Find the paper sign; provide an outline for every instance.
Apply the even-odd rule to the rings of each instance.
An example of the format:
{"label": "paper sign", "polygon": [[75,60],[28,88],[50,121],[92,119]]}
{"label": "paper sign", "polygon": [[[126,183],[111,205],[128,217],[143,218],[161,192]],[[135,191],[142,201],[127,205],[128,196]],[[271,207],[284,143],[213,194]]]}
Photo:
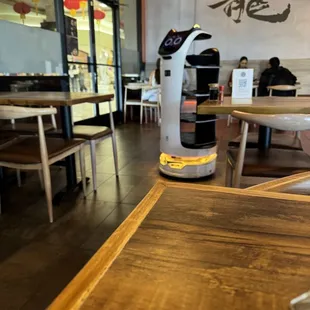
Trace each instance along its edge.
{"label": "paper sign", "polygon": [[234,71],[233,69],[232,86],[232,98],[235,99],[248,99],[252,98],[253,86],[253,82],[254,70],[252,69],[235,69]]}

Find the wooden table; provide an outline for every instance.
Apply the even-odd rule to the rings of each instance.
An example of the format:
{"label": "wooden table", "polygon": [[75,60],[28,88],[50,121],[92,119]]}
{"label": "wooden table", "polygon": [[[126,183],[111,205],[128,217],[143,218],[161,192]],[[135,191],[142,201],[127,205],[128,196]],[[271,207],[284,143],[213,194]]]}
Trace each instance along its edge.
{"label": "wooden table", "polygon": [[[73,138],[73,131],[71,111],[71,106],[83,103],[92,103],[96,104],[104,102],[110,101],[114,98],[113,94],[83,93],[57,92],[20,92],[16,93],[10,92],[0,93],[0,105],[16,105],[27,106],[31,105],[60,107],[61,121],[63,136],[65,139],[69,138]],[[74,156],[69,156],[66,161],[67,188],[70,189],[75,188],[77,183],[76,168]]]}
{"label": "wooden table", "polygon": [[118,310],[133,309],[137,310],[152,309],[164,310],[179,309],[234,309],[243,310],[288,309],[290,300],[309,290],[310,284],[310,197],[266,192],[206,186],[196,184],[168,183],[158,183],[51,305],[48,310],[67,310],[72,309],[95,310],[109,309]]}
{"label": "wooden table", "polygon": [[[310,98],[302,97],[254,97],[251,99],[233,99],[230,97],[225,97],[223,104],[211,104],[207,101],[198,106],[198,115],[227,114],[231,114],[235,110],[251,113],[264,114],[310,114]],[[271,129],[260,125],[259,136],[259,148],[265,149],[270,147],[271,139]]]}
{"label": "wooden table", "polygon": [[225,97],[223,104],[211,104],[207,101],[198,106],[198,115],[221,114],[231,114],[235,110],[251,113],[270,114],[288,114],[290,113],[297,114],[301,113],[310,114],[310,98],[304,97],[253,97],[251,100],[247,99],[233,99],[230,97]]}

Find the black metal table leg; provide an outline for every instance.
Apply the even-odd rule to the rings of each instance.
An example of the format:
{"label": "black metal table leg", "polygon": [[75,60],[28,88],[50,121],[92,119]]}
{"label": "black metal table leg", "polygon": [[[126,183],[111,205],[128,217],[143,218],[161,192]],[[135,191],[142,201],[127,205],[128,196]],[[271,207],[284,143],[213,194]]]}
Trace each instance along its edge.
{"label": "black metal table leg", "polygon": [[[60,203],[68,193],[72,192],[80,186],[77,183],[77,179],[75,159],[74,154],[65,158],[66,176],[67,184],[66,189],[56,194],[53,198],[53,204],[59,205]],[[64,139],[73,139],[73,130],[71,112],[70,106],[61,106],[60,109],[62,129]]]}
{"label": "black metal table leg", "polygon": [[[63,137],[65,139],[72,139],[73,137],[72,118],[71,114],[71,110],[69,106],[62,106],[60,107],[61,115],[61,121],[62,125]],[[68,189],[72,189],[76,187],[77,183],[77,181],[75,159],[74,155],[73,155],[66,157],[66,169],[67,187]]]}
{"label": "black metal table leg", "polygon": [[261,150],[265,150],[269,149],[271,145],[272,133],[272,129],[268,127],[262,126],[260,126],[259,129],[258,146],[259,149]]}

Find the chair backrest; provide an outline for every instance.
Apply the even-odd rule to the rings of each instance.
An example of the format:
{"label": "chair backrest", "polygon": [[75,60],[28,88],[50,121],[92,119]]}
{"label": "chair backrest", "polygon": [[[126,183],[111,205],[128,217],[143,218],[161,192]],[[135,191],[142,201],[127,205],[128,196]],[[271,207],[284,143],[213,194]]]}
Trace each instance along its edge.
{"label": "chair backrest", "polygon": [[1,106],[0,107],[0,119],[6,120],[17,119],[33,117],[40,116],[49,115],[53,115],[57,114],[57,112],[56,108],[35,108],[16,106],[9,106],[3,105]]}
{"label": "chair backrest", "polygon": [[130,83],[126,85],[125,88],[125,89],[134,90],[139,90],[143,88],[146,84],[138,83]]}
{"label": "chair backrest", "polygon": [[288,91],[296,91],[296,98],[298,95],[298,90],[302,88],[300,86],[284,85],[275,85],[273,86],[269,86],[267,87],[269,91],[269,96],[272,96],[274,90],[275,91],[285,92]]}
{"label": "chair backrest", "polygon": [[248,113],[237,111],[233,111],[232,116],[248,123],[252,123],[268,127],[275,129],[287,131],[297,131],[310,130],[310,115],[306,114],[278,114],[274,115],[266,114],[256,114]]}

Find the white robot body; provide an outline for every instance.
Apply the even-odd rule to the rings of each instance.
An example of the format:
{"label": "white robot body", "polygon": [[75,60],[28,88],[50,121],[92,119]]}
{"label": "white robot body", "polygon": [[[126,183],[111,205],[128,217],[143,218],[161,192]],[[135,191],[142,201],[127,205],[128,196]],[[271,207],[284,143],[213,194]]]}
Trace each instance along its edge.
{"label": "white robot body", "polygon": [[180,118],[181,114],[181,106],[183,102],[182,92],[185,60],[189,49],[195,39],[209,39],[211,36],[202,30],[193,28],[192,30],[184,32],[178,32],[171,30],[163,42],[159,50],[161,57],[161,134],[160,149],[161,153],[159,170],[164,174],[179,178],[199,178],[214,174],[216,166],[217,148],[216,144],[209,148],[192,148],[184,147],[181,142],[181,132],[180,128],[181,122]]}

